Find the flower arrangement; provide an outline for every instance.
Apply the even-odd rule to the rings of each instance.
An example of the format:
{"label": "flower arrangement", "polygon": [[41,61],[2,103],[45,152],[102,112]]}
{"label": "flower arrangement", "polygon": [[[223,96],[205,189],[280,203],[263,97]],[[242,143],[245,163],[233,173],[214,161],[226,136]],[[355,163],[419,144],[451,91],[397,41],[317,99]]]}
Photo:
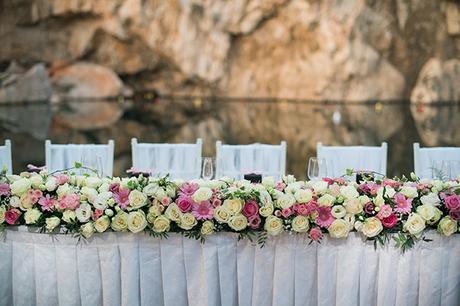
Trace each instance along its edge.
{"label": "flower arrangement", "polygon": [[227,178],[219,180],[171,181],[168,177],[158,178],[135,175],[128,178],[108,177],[103,178],[92,175],[80,175],[70,172],[48,174],[45,169],[10,176],[0,175],[0,223],[2,227],[22,225],[39,227],[42,232],[53,233],[58,230],[88,238],[94,234],[108,231],[137,233],[146,232],[158,237],[166,237],[171,232],[179,232],[188,237],[202,240],[216,232],[226,231],[239,233],[240,238],[256,239],[262,246],[269,235],[273,236],[285,232],[303,234],[311,241],[319,241],[326,235],[338,239],[344,239],[353,231],[361,233],[364,238],[383,245],[393,238],[397,246],[405,250],[413,246],[417,240],[426,240],[423,233],[432,228],[442,235],[449,236],[460,231],[460,180],[443,181],[435,180],[423,181],[415,177],[396,179],[365,180],[358,183],[340,178],[306,182],[298,181],[292,176],[286,176],[278,183],[268,176],[260,183],[251,183],[245,180],[237,181]]}

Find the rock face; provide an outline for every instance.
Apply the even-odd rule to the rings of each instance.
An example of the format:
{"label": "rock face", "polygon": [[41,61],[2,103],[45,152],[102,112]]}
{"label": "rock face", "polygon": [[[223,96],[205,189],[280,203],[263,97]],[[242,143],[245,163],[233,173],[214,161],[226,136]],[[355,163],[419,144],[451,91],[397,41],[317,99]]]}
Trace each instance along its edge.
{"label": "rock face", "polygon": [[[288,141],[288,170],[302,177],[307,155],[314,155],[316,142],[321,140],[325,144],[377,144],[386,140],[391,141],[389,156],[406,156],[389,165],[390,175],[411,170],[411,142],[422,140],[425,145],[458,145],[458,108],[433,109],[435,113],[421,112],[417,106],[411,111],[410,101],[458,100],[458,61],[460,57],[460,2],[450,0],[430,1],[399,0],[387,1],[353,0],[342,1],[300,0],[254,0],[226,1],[176,0],[171,1],[149,0],[23,0],[0,2],[0,72],[13,60],[31,68],[36,63],[44,63],[52,82],[53,94],[53,123],[48,135],[56,141],[69,142],[106,142],[108,138],[116,138],[118,170],[129,167],[129,137],[136,136],[144,141],[194,141],[196,137],[204,137],[206,154],[213,154],[215,140],[220,139],[228,143],[266,142],[277,143],[283,139]],[[115,103],[62,103],[65,98],[116,96],[126,92],[126,88],[155,90],[162,94],[177,94],[297,98],[316,100],[373,100],[379,103],[374,106],[346,105],[313,105],[254,103],[222,103],[218,100],[196,102],[182,99],[153,101],[151,97],[123,107]],[[384,100],[406,100],[407,104],[389,105]],[[341,122],[337,125],[331,120],[334,113],[341,113]]]}

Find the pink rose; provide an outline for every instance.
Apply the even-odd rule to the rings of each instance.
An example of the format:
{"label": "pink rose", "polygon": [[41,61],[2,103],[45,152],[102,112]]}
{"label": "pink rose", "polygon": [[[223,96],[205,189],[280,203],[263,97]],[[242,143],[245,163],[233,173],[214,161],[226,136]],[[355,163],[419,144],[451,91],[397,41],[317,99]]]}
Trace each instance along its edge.
{"label": "pink rose", "polygon": [[309,234],[309,238],[314,241],[319,241],[323,236],[323,234],[320,228],[318,227],[314,227],[310,230]]}
{"label": "pink rose", "polygon": [[76,194],[68,194],[64,196],[63,196],[59,202],[59,207],[62,209],[73,209],[73,210],[79,207],[80,205],[80,196]]}
{"label": "pink rose", "polygon": [[384,179],[383,182],[383,186],[388,186],[393,188],[397,188],[402,185],[400,182],[390,179]]}
{"label": "pink rose", "polygon": [[193,195],[195,191],[199,189],[199,185],[195,183],[183,183],[180,188],[179,193],[183,195]]}
{"label": "pink rose", "polygon": [[455,195],[451,195],[444,198],[445,206],[450,210],[460,210],[460,196],[453,194]]}
{"label": "pink rose", "polygon": [[183,213],[188,212],[192,209],[193,203],[194,203],[190,195],[182,194],[184,195],[180,195],[176,201],[176,203],[179,208]]}
{"label": "pink rose", "polygon": [[292,215],[293,212],[291,208],[284,208],[286,209],[282,209],[281,214],[284,218],[287,218]]}
{"label": "pink rose", "polygon": [[300,204],[295,207],[295,210],[298,215],[307,216],[309,215],[310,211],[307,206],[308,205],[303,204]]}
{"label": "pink rose", "polygon": [[92,220],[95,221],[100,217],[101,217],[104,212],[104,211],[100,209],[96,209],[93,213],[92,211]]}
{"label": "pink rose", "polygon": [[57,184],[60,185],[62,185],[68,182],[69,178],[67,175],[61,174],[56,176],[55,176]]}
{"label": "pink rose", "polygon": [[9,224],[12,225],[14,225],[20,216],[21,214],[20,210],[16,209],[17,208],[14,208],[7,210],[4,214],[5,221]]}
{"label": "pink rose", "polygon": [[279,190],[280,191],[284,191],[285,187],[286,189],[286,184],[282,182],[278,182],[275,187],[275,189]]}
{"label": "pink rose", "polygon": [[259,208],[258,203],[253,200],[247,201],[243,208],[242,213],[245,217],[249,218],[250,217],[258,214]]}
{"label": "pink rose", "polygon": [[3,183],[2,183],[0,185],[0,196],[9,196],[11,194],[11,190],[9,184]]}
{"label": "pink rose", "polygon": [[28,194],[29,199],[30,199],[32,204],[34,204],[38,202],[39,200],[43,195],[43,193],[39,190],[35,190],[31,189],[30,191],[29,189],[27,196]]}
{"label": "pink rose", "polygon": [[395,226],[398,220],[396,215],[395,214],[391,214],[391,215],[387,217],[382,219],[381,221],[383,226],[387,228],[391,228]]}
{"label": "pink rose", "polygon": [[377,215],[376,215],[378,219],[382,220],[383,219],[389,217],[392,213],[392,209],[390,205],[385,204],[381,206],[379,211]]}
{"label": "pink rose", "polygon": [[220,200],[216,198],[217,199],[212,200],[212,205],[215,209],[217,206],[220,206],[222,202],[220,201],[222,200]]}
{"label": "pink rose", "polygon": [[280,210],[276,210],[274,213],[275,216],[277,217],[281,217],[282,215]]}
{"label": "pink rose", "polygon": [[168,197],[164,197],[161,201],[161,202],[163,206],[167,206],[171,203],[171,199]]}
{"label": "pink rose", "polygon": [[260,227],[261,221],[261,219],[259,215],[253,215],[248,218],[249,227],[252,229],[256,229]]}
{"label": "pink rose", "polygon": [[460,221],[460,210],[455,210],[457,211],[451,210],[449,214],[452,219],[456,221]]}

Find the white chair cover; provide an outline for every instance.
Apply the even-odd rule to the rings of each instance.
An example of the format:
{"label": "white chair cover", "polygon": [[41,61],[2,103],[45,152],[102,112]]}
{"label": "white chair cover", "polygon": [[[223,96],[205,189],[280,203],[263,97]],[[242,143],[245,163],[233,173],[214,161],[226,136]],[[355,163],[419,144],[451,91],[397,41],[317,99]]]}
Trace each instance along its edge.
{"label": "white chair cover", "polygon": [[[114,140],[109,140],[108,144],[52,144],[51,141],[47,140],[45,145],[46,155],[46,167],[50,173],[57,170],[61,170],[70,168],[74,166],[75,162],[80,162],[86,166],[99,170],[103,176],[112,176],[113,172],[114,150]],[[100,160],[103,165],[98,165]]]}
{"label": "white chair cover", "polygon": [[4,146],[0,146],[0,172],[3,168],[3,166],[7,166],[7,174],[12,174],[12,163],[11,148],[11,144],[10,140],[5,140],[5,144]]}
{"label": "white chair cover", "polygon": [[326,175],[329,177],[338,177],[344,175],[347,169],[351,168],[356,171],[362,170],[373,171],[386,175],[387,161],[387,143],[383,142],[381,146],[324,146],[320,143],[317,144],[317,157],[320,158],[325,159],[326,163],[327,171]]}
{"label": "white chair cover", "polygon": [[320,243],[311,243],[302,235],[281,235],[268,238],[265,247],[261,248],[247,240],[238,241],[236,234],[222,233],[208,237],[204,244],[171,232],[168,239],[160,240],[145,234],[113,233],[96,234],[87,242],[76,243],[76,238],[69,235],[52,235],[6,230],[0,242],[0,305],[32,306],[71,305],[94,306],[140,306],[144,305],[173,306],[239,305],[244,306],[328,305],[347,306],[363,305],[390,306],[460,306],[460,235],[445,237],[430,231],[426,237],[434,241],[417,243],[414,248],[404,253],[395,248],[392,239],[389,246],[374,249],[373,242],[364,242],[359,234],[353,233],[346,239],[334,239],[326,238]]}
{"label": "white chair cover", "polygon": [[241,145],[223,145],[219,140],[216,144],[216,177],[218,178],[226,176],[238,179],[242,179],[244,174],[253,173],[261,174],[263,177],[268,176],[272,176],[276,179],[280,179],[285,174],[286,152],[286,142],[282,141],[280,145],[257,144]]}
{"label": "white chair cover", "polygon": [[429,179],[433,178],[432,168],[433,168],[435,162],[445,160],[460,161],[460,147],[442,147],[420,148],[420,143],[414,143],[414,170],[417,176],[421,178],[425,178]]}
{"label": "white chair cover", "polygon": [[171,179],[186,179],[184,180],[196,179],[200,177],[201,169],[202,139],[197,139],[196,144],[188,144],[184,143],[178,144],[172,144],[166,143],[162,144],[158,143],[138,143],[136,138],[132,138],[132,159],[133,167],[140,170],[147,170],[151,171],[153,175],[159,175],[161,176],[169,174]]}

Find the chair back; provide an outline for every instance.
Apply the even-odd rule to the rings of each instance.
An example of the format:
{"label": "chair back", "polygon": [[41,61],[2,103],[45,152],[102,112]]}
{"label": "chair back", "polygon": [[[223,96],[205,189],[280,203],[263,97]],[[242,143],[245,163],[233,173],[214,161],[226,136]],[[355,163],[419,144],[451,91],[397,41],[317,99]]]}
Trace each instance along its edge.
{"label": "chair back", "polygon": [[317,157],[326,161],[327,177],[339,177],[345,174],[347,169],[351,168],[355,171],[374,171],[384,175],[386,175],[387,163],[387,143],[383,142],[381,146],[324,146],[320,143],[317,143]]}
{"label": "chair back", "polygon": [[414,170],[417,176],[421,178],[432,179],[434,167],[436,166],[436,162],[449,161],[460,161],[460,147],[435,147],[421,148],[419,143],[413,143],[414,155]]}
{"label": "chair back", "polygon": [[59,170],[62,170],[70,168],[74,166],[75,162],[79,162],[83,165],[98,170],[102,176],[113,176],[114,148],[114,140],[109,140],[108,144],[52,144],[50,140],[46,140],[45,144],[46,160],[46,166],[49,173]]}
{"label": "chair back", "polygon": [[232,145],[224,144],[220,141],[216,141],[216,178],[227,176],[237,179],[244,179],[244,174],[253,173],[261,174],[264,177],[271,176],[278,180],[285,174],[286,162],[286,142],[282,141],[279,145],[259,144],[259,143],[244,145]]}
{"label": "chair back", "polygon": [[12,165],[11,146],[11,141],[9,140],[5,140],[5,144],[2,146],[0,146],[0,171],[2,170],[5,165],[7,169],[7,174],[12,174]]}
{"label": "chair back", "polygon": [[177,144],[163,143],[138,143],[137,138],[131,139],[132,151],[132,164],[134,168],[141,170],[147,170],[151,171],[152,175],[161,176],[168,174],[171,179],[181,179],[188,180],[200,178],[201,168],[202,144],[202,139],[197,139],[196,143],[181,143]]}

